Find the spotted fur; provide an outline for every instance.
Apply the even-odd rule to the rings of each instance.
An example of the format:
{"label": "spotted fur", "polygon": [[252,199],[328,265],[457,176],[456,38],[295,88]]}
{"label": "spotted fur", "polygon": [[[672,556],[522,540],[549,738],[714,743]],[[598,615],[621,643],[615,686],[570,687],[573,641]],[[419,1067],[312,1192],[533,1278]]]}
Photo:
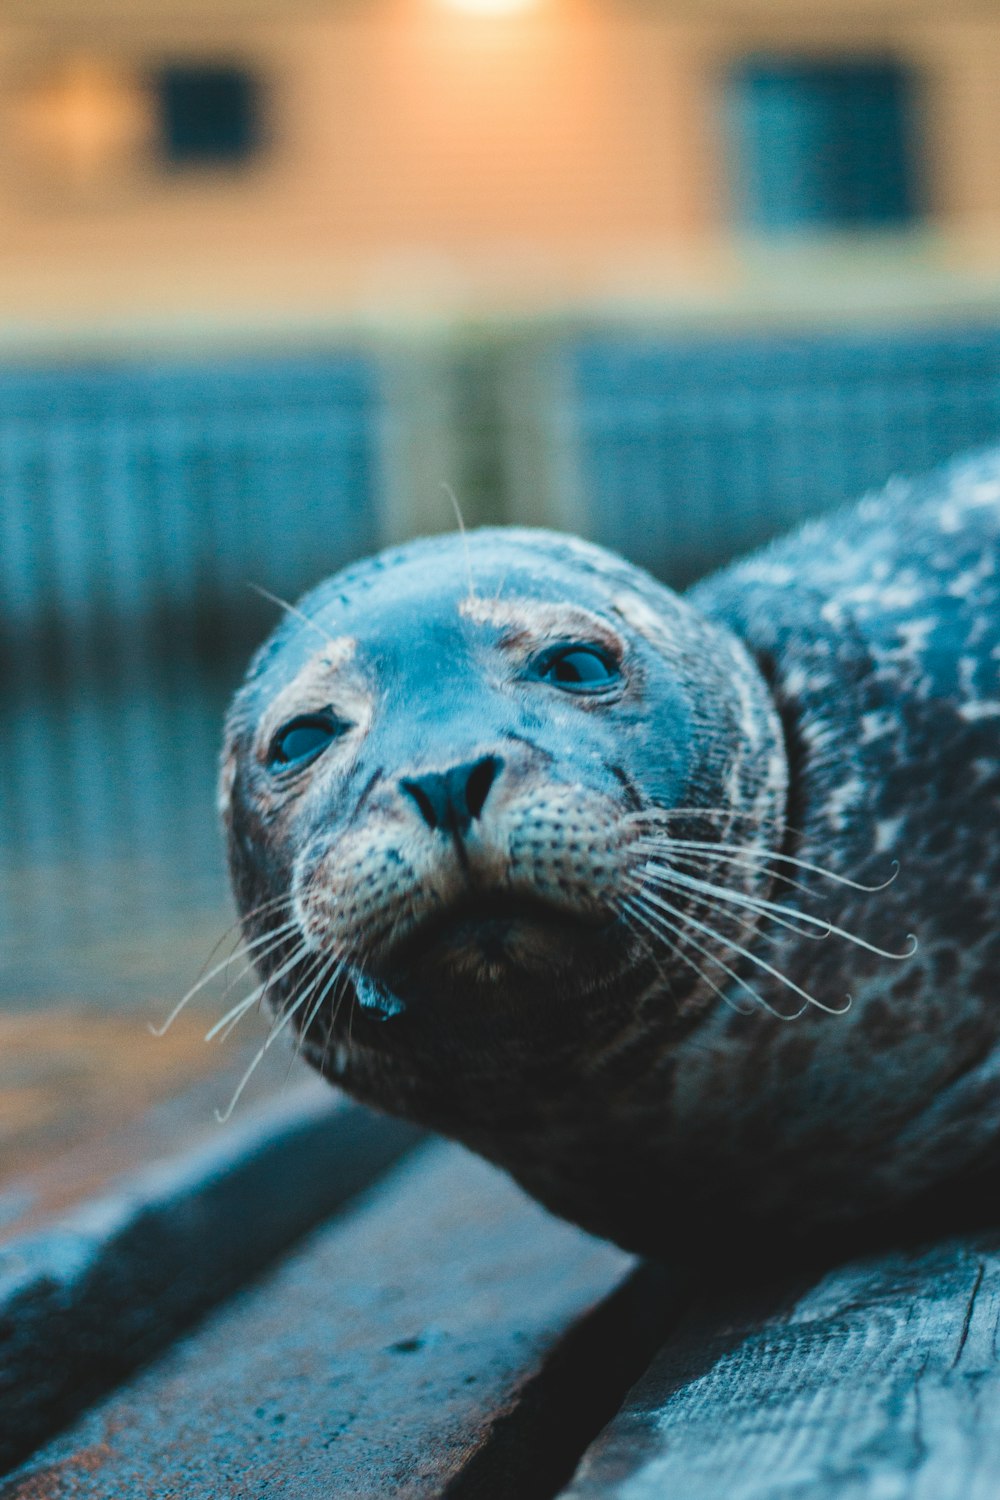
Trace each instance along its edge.
{"label": "spotted fur", "polygon": [[[349,569],[310,594],[259,653],[230,714],[222,778],[234,884],[251,941],[268,931],[261,903],[288,896],[296,930],[260,963],[278,1015],[294,1016],[314,1065],[363,1099],[451,1134],[503,1165],[552,1209],[631,1248],[670,1255],[724,1224],[799,1232],[870,1214],[1000,1158],[1000,459],[987,456],[915,485],[900,483],[708,580],[682,600],[612,554],[554,533],[497,530],[415,543]],[[405,793],[406,778],[491,756],[502,768],[466,841],[426,827]],[[620,691],[575,701],[530,678],[537,652],[559,639],[592,640],[622,665]],[[332,704],[353,726],[314,766],[283,781],[267,769],[267,743],[282,715]],[[483,902],[543,902],[552,919],[452,930],[446,924],[472,892]],[[444,921],[444,945],[419,951],[420,936]]]}

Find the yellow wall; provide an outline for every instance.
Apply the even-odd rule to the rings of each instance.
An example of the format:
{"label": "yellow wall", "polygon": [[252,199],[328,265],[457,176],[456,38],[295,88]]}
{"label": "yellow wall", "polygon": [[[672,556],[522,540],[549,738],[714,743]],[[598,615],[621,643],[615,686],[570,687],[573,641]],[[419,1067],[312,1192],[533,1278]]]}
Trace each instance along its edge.
{"label": "yellow wall", "polygon": [[[1000,20],[953,4],[944,18],[914,4],[842,0],[835,5],[682,3],[648,0],[526,0],[521,12],[495,17],[459,13],[444,0],[354,0],[171,6],[120,0],[7,0],[14,19],[0,24],[0,328],[10,336],[74,324],[82,329],[174,323],[276,325],[385,311],[416,316],[686,297],[693,307],[733,288],[742,274],[732,238],[719,104],[724,69],[754,48],[892,51],[917,66],[926,85],[929,204],[953,266],[1000,276],[1000,113],[994,103],[1000,67]],[[242,172],[163,173],[150,160],[147,100],[135,80],[147,59],[181,55],[241,58],[260,68],[268,87],[271,142],[260,163]],[[77,146],[65,151],[69,119]]]}

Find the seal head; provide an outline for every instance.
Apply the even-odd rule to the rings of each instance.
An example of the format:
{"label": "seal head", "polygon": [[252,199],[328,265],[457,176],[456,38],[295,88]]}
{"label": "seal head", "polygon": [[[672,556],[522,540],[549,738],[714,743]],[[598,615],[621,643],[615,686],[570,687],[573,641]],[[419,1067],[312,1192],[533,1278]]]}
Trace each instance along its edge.
{"label": "seal head", "polygon": [[[339,574],[301,601],[259,652],[229,716],[221,792],[236,893],[274,1005],[303,1035],[305,1054],[329,1076],[377,1106],[415,1117],[506,1160],[506,1144],[560,1128],[559,1119],[579,1111],[602,1056],[644,1032],[643,998],[660,996],[659,1046],[688,1029],[716,986],[697,964],[675,966],[664,1000],[665,943],[647,913],[630,906],[663,814],[672,816],[671,832],[724,840],[739,820],[779,841],[787,785],[781,728],[761,673],[735,637],[617,557],[574,539],[538,531],[487,530],[410,544]],[[750,864],[737,872],[739,889],[766,893],[771,877]],[[702,899],[695,889],[680,893],[677,911],[696,912]]]}

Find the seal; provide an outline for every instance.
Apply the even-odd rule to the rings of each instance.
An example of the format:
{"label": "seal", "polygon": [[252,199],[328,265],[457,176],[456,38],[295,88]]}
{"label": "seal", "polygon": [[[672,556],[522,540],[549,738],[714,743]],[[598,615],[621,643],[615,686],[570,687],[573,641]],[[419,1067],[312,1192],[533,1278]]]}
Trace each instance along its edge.
{"label": "seal", "polygon": [[812,524],[679,596],[612,553],[566,535],[504,528],[414,542],[348,568],[292,606],[253,662],[227,719],[220,797],[237,905],[279,1031],[288,1028],[315,1067],[361,1100],[443,1131],[499,1164],[553,1211],[634,1251],[677,1256],[707,1242],[752,1245],[756,1229],[794,1237],[876,1214],[1000,1158],[1000,456],[978,457]]}

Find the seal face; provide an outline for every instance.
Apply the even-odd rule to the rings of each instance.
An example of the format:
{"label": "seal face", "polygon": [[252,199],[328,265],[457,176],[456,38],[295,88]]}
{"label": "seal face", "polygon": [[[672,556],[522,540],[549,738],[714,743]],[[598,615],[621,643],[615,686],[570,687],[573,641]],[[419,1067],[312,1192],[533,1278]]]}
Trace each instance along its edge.
{"label": "seal face", "polygon": [[[942,840],[984,823],[968,806],[974,772],[995,820],[1000,690],[994,716],[980,664],[997,646],[997,499],[969,503],[970,469],[918,500],[903,491],[796,537],[680,598],[609,552],[553,533],[498,529],[413,543],[338,574],[294,607],[256,657],[228,718],[221,793],[235,893],[278,1025],[294,1028],[310,1061],[361,1099],[444,1130],[499,1162],[553,1209],[634,1249],[670,1252],[720,1214],[812,1224],[910,1191],[977,1154],[920,1127],[927,1091],[989,1059],[995,1035],[984,981],[938,933],[969,906],[967,890],[942,899]],[[979,833],[975,874],[997,859],[996,835]],[[941,754],[966,788],[947,800],[938,775]],[[930,921],[932,940],[914,960],[906,934]],[[935,985],[951,963],[957,975],[948,1009]],[[1000,1128],[1000,1107],[976,1139],[989,1150]],[[859,1174],[858,1143],[883,1143]],[[976,481],[1000,494],[996,465]],[[887,887],[897,848],[903,873]]]}

